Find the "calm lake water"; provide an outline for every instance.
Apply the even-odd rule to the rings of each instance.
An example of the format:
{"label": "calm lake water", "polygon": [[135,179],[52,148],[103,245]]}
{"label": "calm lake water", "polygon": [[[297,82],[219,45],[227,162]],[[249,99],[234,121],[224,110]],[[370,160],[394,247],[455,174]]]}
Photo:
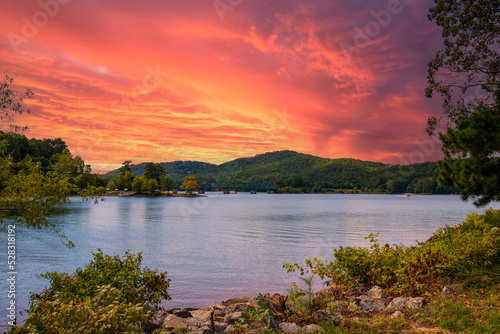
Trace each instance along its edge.
{"label": "calm lake water", "polygon": [[[173,300],[163,304],[167,307],[202,307],[231,297],[269,292],[286,293],[291,283],[298,280],[298,274],[287,274],[281,265],[291,262],[303,263],[307,257],[332,258],[332,249],[341,245],[369,245],[365,238],[370,232],[380,232],[379,238],[382,243],[411,245],[429,238],[437,228],[460,223],[470,212],[484,212],[470,204],[462,202],[458,196],[429,196],[321,194],[289,195],[209,193],[205,198],[130,198],[108,197],[97,205],[74,197],[71,204],[51,218],[76,245],[73,249],[66,248],[51,230],[17,230],[17,283],[16,288],[18,311],[27,308],[30,292],[40,292],[48,282],[36,274],[52,271],[73,273],[75,269],[88,263],[92,258],[91,252],[100,248],[107,254],[122,254],[127,250],[143,252],[144,266],[168,271],[168,277],[172,280],[170,292]],[[2,230],[0,237],[2,248],[2,264],[0,324],[6,324],[7,292],[7,232]],[[500,204],[496,203],[493,207],[500,210]],[[322,288],[318,280],[316,288]]]}

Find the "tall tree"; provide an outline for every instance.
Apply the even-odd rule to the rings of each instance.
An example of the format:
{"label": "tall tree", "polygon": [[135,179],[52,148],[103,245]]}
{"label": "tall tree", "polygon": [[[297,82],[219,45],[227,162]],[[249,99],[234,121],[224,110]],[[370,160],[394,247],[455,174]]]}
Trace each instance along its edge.
{"label": "tall tree", "polygon": [[500,128],[499,124],[500,114],[500,0],[435,0],[435,6],[430,9],[429,20],[435,20],[437,25],[442,27],[445,48],[437,52],[434,58],[429,62],[428,85],[425,96],[432,97],[436,92],[444,98],[443,107],[444,113],[442,119],[435,116],[429,118],[427,132],[432,135],[441,119],[446,122],[447,130],[439,135],[443,143],[444,160],[439,163],[440,171],[439,180],[441,185],[458,187],[464,200],[471,198],[475,199],[474,204],[481,206],[500,199]]}
{"label": "tall tree", "polygon": [[151,162],[146,164],[144,178],[149,179],[155,179],[159,185],[161,182],[161,176],[165,174],[165,170],[163,166],[159,163],[153,163]]}
{"label": "tall tree", "polygon": [[132,161],[128,160],[122,163],[122,168],[121,166],[118,170],[120,171],[120,175],[124,175],[126,172],[130,172],[131,174],[131,169],[130,165]]}

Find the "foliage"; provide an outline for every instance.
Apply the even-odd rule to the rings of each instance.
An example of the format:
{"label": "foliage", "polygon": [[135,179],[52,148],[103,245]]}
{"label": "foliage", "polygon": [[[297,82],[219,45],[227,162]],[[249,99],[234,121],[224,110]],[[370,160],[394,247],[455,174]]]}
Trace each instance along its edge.
{"label": "foliage", "polygon": [[29,319],[23,326],[14,329],[9,333],[16,334],[59,333],[79,333],[92,334],[107,333],[111,334],[118,333],[143,333],[140,323],[148,319],[148,315],[140,304],[133,304],[125,299],[122,293],[116,288],[107,285],[97,287],[95,295],[90,296],[86,296],[76,302],[70,301],[69,303],[61,302],[59,294],[56,294],[53,300],[41,300],[36,313],[30,314]]}
{"label": "foliage", "polygon": [[440,171],[439,180],[440,184],[461,188],[462,199],[466,200],[470,197],[480,196],[474,203],[478,206],[483,206],[492,201],[500,201],[500,159],[497,155],[500,151],[500,107],[493,108],[479,107],[476,112],[467,117],[457,117],[456,122],[456,129],[449,128],[446,134],[441,134],[441,139],[443,143],[444,160],[439,162]]}
{"label": "foliage", "polygon": [[368,248],[348,246],[334,249],[334,261],[325,261],[315,258],[306,260],[304,268],[296,264],[285,264],[284,267],[290,272],[299,269],[303,275],[308,272],[327,280],[326,283],[336,289],[336,293],[342,295],[354,287],[380,285],[388,294],[415,296],[423,295],[436,291],[444,280],[455,280],[462,281],[468,278],[477,276],[486,277],[490,283],[500,282],[500,273],[497,269],[500,265],[500,231],[493,227],[500,227],[500,210],[494,211],[490,209],[483,214],[472,214],[458,227],[448,227],[437,230],[429,240],[414,247],[394,246],[385,245],[381,247],[377,239],[377,235],[372,234],[368,237],[372,245]]}
{"label": "foliage", "polygon": [[182,189],[186,190],[186,192],[191,193],[193,193],[191,192],[197,190],[200,188],[198,184],[195,180],[195,177],[193,176],[190,176],[186,177],[183,183],[180,187]]}
{"label": "foliage", "polygon": [[169,174],[165,174],[161,176],[160,180],[160,184],[163,189],[169,190],[174,188],[175,186],[173,179],[171,178]]}
{"label": "foliage", "polygon": [[111,191],[115,191],[117,187],[115,183],[112,181],[111,181],[107,183],[106,188],[110,190]]}
{"label": "foliage", "polygon": [[[60,204],[69,202],[69,196],[76,187],[89,189],[79,192],[85,200],[92,194],[94,185],[99,181],[98,177],[91,174],[90,166],[86,165],[80,157],[72,157],[63,141],[59,139],[29,140],[23,135],[15,133],[8,133],[0,132],[0,226],[4,227],[7,221],[14,221],[23,226],[30,228],[52,228],[62,239],[65,244],[72,247],[73,243],[66,238],[47,218],[53,208]],[[23,105],[23,98],[30,98],[34,95],[29,90],[24,94],[20,96],[9,87],[13,82],[12,78],[5,76],[3,84],[0,84],[0,124],[12,130],[18,130],[27,128],[21,126],[13,125],[14,116],[28,111]]]}
{"label": "foliage", "polygon": [[[495,95],[499,88],[500,70],[499,52],[500,32],[500,5],[498,0],[478,0],[474,1],[464,0],[435,0],[436,5],[430,9],[429,20],[435,20],[437,25],[443,28],[442,35],[444,39],[444,49],[437,52],[435,56],[428,64],[428,79],[429,85],[426,90],[426,95],[431,98],[434,93],[438,93],[444,97],[443,110],[450,123],[455,123],[457,118],[474,112],[475,106],[490,106],[498,105]],[[430,118],[430,131],[435,130],[436,118]],[[466,98],[475,89],[474,99]]]}
{"label": "foliage", "polygon": [[266,299],[263,295],[259,293],[255,300],[258,307],[248,307],[243,314],[243,318],[244,322],[249,323],[263,323],[266,317],[275,317],[275,311],[272,302],[268,299]]}
{"label": "foliage", "polygon": [[95,193],[99,195],[104,195],[106,192],[106,188],[102,186],[99,186],[101,187],[97,187],[95,190]]}
{"label": "foliage", "polygon": [[130,165],[132,161],[131,160],[127,160],[122,163],[122,168],[121,166],[118,170],[120,173],[120,175],[124,175],[128,172],[132,173],[131,172],[131,168]]}
{"label": "foliage", "polygon": [[23,104],[24,99],[29,99],[33,97],[33,93],[28,88],[23,94],[19,94],[12,89],[11,86],[14,82],[13,78],[7,75],[0,75],[4,83],[0,83],[0,125],[2,126],[2,130],[15,131],[27,129],[27,127],[13,124],[16,115],[31,112]]}
{"label": "foliage", "polygon": [[[181,185],[187,174],[196,178],[198,184],[206,191],[234,189],[244,191],[256,190],[262,192],[274,189],[280,192],[299,193],[321,193],[325,192],[340,193],[356,193],[356,187],[358,192],[378,192],[401,193],[405,192],[424,193],[457,193],[457,189],[438,185],[436,181],[438,173],[437,164],[431,162],[408,165],[398,165],[390,166],[382,164],[352,159],[332,159],[322,158],[290,151],[279,151],[258,155],[254,157],[237,159],[217,166],[208,164],[189,162],[161,163],[168,172],[175,186]],[[130,165],[136,175],[143,175],[145,164]],[[117,170],[107,174],[107,178],[119,174]],[[397,181],[386,187],[389,180]],[[160,182],[161,188],[168,188]],[[191,167],[190,171],[187,166]]]}
{"label": "foliage", "polygon": [[300,277],[301,281],[305,284],[305,289],[300,287],[295,283],[293,283],[289,291],[288,297],[291,303],[294,307],[294,311],[298,312],[307,317],[311,317],[314,307],[315,295],[313,289],[314,274],[308,277]]}
{"label": "foliage", "polygon": [[15,329],[12,333],[58,333],[62,332],[81,333],[114,333],[126,331],[139,334],[139,323],[149,318],[153,313],[148,311],[165,299],[171,299],[167,291],[171,282],[166,277],[166,272],[160,272],[146,268],[141,268],[142,253],[135,255],[127,251],[123,259],[117,255],[113,256],[105,255],[100,250],[94,254],[94,259],[82,269],[78,268],[73,275],[55,272],[39,275],[50,280],[50,286],[39,294],[32,294],[28,317],[24,325]]}
{"label": "foliage", "polygon": [[5,227],[6,219],[13,220],[18,224],[30,228],[51,228],[62,238],[63,242],[70,247],[74,246],[60,230],[56,228],[55,224],[51,222],[46,218],[52,209],[61,203],[69,202],[69,198],[73,185],[65,179],[61,179],[53,172],[43,173],[40,163],[34,163],[29,157],[19,163],[15,163],[11,156],[5,156],[0,154],[0,217],[2,228]]}
{"label": "foliage", "polygon": [[[479,207],[500,199],[500,157],[500,102],[500,2],[487,0],[470,1],[466,0],[436,0],[436,6],[430,9],[429,20],[435,20],[437,25],[443,28],[444,46],[429,63],[428,86],[425,93],[429,97],[438,92],[444,99],[443,107],[448,129],[446,133],[440,134],[446,159],[440,163],[440,184],[447,186],[452,186],[460,188],[463,199],[479,197],[474,203]],[[438,117],[434,116],[428,120],[428,133],[433,134],[439,122]]]}
{"label": "foliage", "polygon": [[137,193],[142,193],[142,191],[144,187],[144,180],[142,177],[138,176],[136,176],[133,181],[132,184],[132,190]]}
{"label": "foliage", "polygon": [[153,179],[157,181],[157,183],[161,183],[161,176],[165,174],[165,170],[163,166],[162,165],[158,163],[154,163],[150,162],[151,163],[146,163],[145,169],[144,178],[149,179]]}
{"label": "foliage", "polygon": [[134,175],[129,171],[125,171],[125,173],[119,175],[116,182],[119,188],[123,190],[128,189],[128,190],[132,189],[132,184],[134,179]]}

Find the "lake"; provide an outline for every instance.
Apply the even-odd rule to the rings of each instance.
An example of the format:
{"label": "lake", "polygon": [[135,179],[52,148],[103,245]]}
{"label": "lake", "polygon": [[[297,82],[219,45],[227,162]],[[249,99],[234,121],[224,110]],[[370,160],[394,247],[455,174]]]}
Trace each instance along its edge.
{"label": "lake", "polygon": [[[313,257],[332,259],[332,249],[339,246],[354,245],[366,246],[370,243],[364,239],[369,233],[379,232],[380,243],[412,245],[417,240],[426,241],[438,227],[459,224],[469,213],[485,211],[460,200],[459,196],[419,196],[352,194],[232,194],[210,193],[204,198],[132,198],[108,197],[97,205],[76,198],[51,218],[76,245],[73,249],[66,248],[52,230],[18,230],[16,238],[18,275],[16,288],[18,311],[27,308],[30,292],[40,292],[47,283],[36,274],[52,271],[72,273],[92,259],[91,252],[101,248],[105,254],[122,254],[127,250],[143,253],[143,265],[168,271],[168,277],[172,280],[170,292],[173,300],[163,304],[167,307],[200,307],[241,295],[256,295],[260,292],[285,293],[292,282],[298,281],[298,274],[287,274],[281,265],[292,262],[303,263],[306,258]],[[7,233],[3,230],[0,236],[2,244],[2,264],[0,324],[6,325],[7,290]],[[493,208],[500,209],[500,203],[494,203]],[[323,288],[318,280],[315,287]]]}

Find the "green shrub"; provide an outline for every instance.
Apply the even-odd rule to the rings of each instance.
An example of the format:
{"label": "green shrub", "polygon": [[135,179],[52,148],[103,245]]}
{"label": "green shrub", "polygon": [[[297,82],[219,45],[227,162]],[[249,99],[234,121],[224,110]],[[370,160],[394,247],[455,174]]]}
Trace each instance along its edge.
{"label": "green shrub", "polygon": [[106,192],[106,188],[105,188],[101,186],[99,188],[98,186],[95,190],[95,193],[99,195],[105,194]]}
{"label": "green shrub", "polygon": [[459,281],[474,280],[476,276],[481,282],[500,283],[500,214],[500,210],[495,211],[490,209],[483,214],[471,214],[461,225],[438,229],[429,240],[414,247],[407,247],[395,244],[391,247],[387,244],[381,247],[376,238],[378,234],[371,234],[367,237],[372,244],[369,248],[348,246],[334,249],[334,261],[325,261],[315,258],[307,259],[304,268],[296,264],[285,264],[284,267],[290,272],[300,268],[301,274],[308,272],[318,275],[322,279],[326,279],[328,284],[336,288],[341,295],[347,290],[357,286],[368,286],[378,285],[384,288],[387,294],[416,296],[435,292],[445,280]]}
{"label": "green shrub", "polygon": [[170,282],[166,277],[166,273],[141,267],[142,259],[142,253],[135,255],[127,251],[124,257],[104,255],[101,250],[94,254],[94,259],[82,269],[78,268],[72,276],[65,273],[53,272],[39,275],[50,280],[50,286],[39,294],[32,294],[28,316],[24,325],[15,329],[12,333],[111,333],[126,332],[135,333],[140,331],[140,322],[147,320],[152,314],[151,310],[164,299],[169,300],[168,290]]}

